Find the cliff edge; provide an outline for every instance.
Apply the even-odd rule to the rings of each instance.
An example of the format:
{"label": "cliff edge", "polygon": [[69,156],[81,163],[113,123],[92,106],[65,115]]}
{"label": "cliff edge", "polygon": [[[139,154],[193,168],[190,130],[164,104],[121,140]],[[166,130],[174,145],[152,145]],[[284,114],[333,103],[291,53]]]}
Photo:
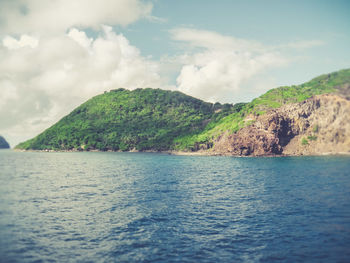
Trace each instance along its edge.
{"label": "cliff edge", "polygon": [[231,134],[226,133],[219,137],[214,144],[212,151],[215,154],[250,156],[283,155],[310,155],[333,154],[345,153],[350,154],[350,102],[349,97],[343,94],[324,94],[315,96],[300,103],[288,104],[276,109],[272,109],[262,116],[247,116],[244,120],[252,122],[252,124],[239,130],[237,133]]}

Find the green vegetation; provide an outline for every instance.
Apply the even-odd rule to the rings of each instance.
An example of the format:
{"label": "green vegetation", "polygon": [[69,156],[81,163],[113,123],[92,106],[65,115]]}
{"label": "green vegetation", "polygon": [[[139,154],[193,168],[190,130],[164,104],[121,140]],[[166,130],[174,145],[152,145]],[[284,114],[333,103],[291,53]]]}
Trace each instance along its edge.
{"label": "green vegetation", "polygon": [[304,147],[305,146],[309,144],[308,140],[306,138],[302,138],[301,143]]}
{"label": "green vegetation", "polygon": [[317,136],[313,135],[311,135],[306,138],[310,141],[316,141],[317,140]]}
{"label": "green vegetation", "polygon": [[274,108],[278,108],[284,104],[300,102],[313,96],[321,94],[337,92],[338,89],[345,84],[350,84],[350,69],[346,69],[348,70],[343,70],[329,74],[326,74],[313,79],[310,81],[301,85],[295,86],[285,86],[269,90],[268,92],[257,98],[247,105],[248,111],[257,115],[261,115],[269,109]]}
{"label": "green vegetation", "polygon": [[200,149],[204,149],[211,148],[213,144],[213,140],[219,136],[223,133],[227,131],[232,133],[236,132],[244,126],[244,121],[242,116],[240,112],[235,112],[227,116],[220,118],[215,118],[209,122],[203,130],[199,132],[186,134],[185,136],[180,136],[174,140],[175,144],[174,148],[178,150],[188,150],[195,151]]}
{"label": "green vegetation", "polygon": [[309,141],[315,141],[317,140],[317,136],[313,135],[308,136],[307,138],[303,137],[301,141],[301,144],[304,146],[309,145]]}
{"label": "green vegetation", "polygon": [[[43,149],[64,150],[76,149],[81,150],[111,150],[115,151],[142,150],[176,150],[195,151],[199,149],[207,149],[212,147],[216,139],[224,133],[234,133],[253,122],[256,116],[262,115],[272,108],[277,108],[285,104],[299,102],[318,94],[344,92],[344,87],[350,84],[350,69],[320,76],[302,85],[276,88],[271,90],[249,103],[239,103],[234,105],[217,103],[213,104],[207,103],[179,92],[166,91],[157,89],[139,89],[132,91],[121,89],[111,91],[93,98],[80,106],[46,131],[34,138],[19,145],[15,148],[45,150]],[[308,140],[303,138],[302,145],[308,144]],[[319,126],[313,127],[314,133],[318,132]],[[316,140],[317,136],[311,136],[309,140]]]}
{"label": "green vegetation", "polygon": [[10,148],[10,147],[8,143],[5,139],[4,137],[0,136],[0,149],[5,149]]}
{"label": "green vegetation", "polygon": [[139,89],[132,91],[121,89],[111,91],[93,98],[80,106],[67,116],[38,136],[17,146],[17,148],[42,150],[46,149],[61,150],[69,150],[73,149],[84,150],[111,150],[115,151],[141,150],[165,150],[172,149],[174,138],[190,133],[194,134],[203,129],[208,122],[219,119],[231,113],[234,108],[229,104],[224,105],[207,103],[179,92],[175,92],[149,88],[147,89]]}
{"label": "green vegetation", "polygon": [[[245,118],[250,115],[257,116],[265,114],[269,110],[273,108],[277,108],[285,104],[300,102],[315,95],[337,92],[339,88],[340,88],[346,84],[350,84],[350,69],[348,69],[335,72],[330,74],[326,74],[313,79],[310,81],[301,85],[295,86],[286,86],[273,89],[270,90],[261,96],[246,104],[242,103],[236,104],[236,111],[232,114],[216,121],[213,121],[206,126],[204,130],[198,133],[187,135],[176,140],[176,148],[180,150],[198,150],[198,145],[200,149],[204,144],[209,146],[213,144],[214,140],[225,132],[235,133],[240,129],[251,124],[253,120],[245,121]],[[318,126],[313,128],[317,130],[318,131]]]}

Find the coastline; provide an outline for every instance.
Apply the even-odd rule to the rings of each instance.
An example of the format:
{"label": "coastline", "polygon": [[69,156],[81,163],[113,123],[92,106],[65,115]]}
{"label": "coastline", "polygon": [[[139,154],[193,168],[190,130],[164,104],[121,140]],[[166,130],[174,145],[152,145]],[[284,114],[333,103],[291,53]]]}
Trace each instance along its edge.
{"label": "coastline", "polygon": [[325,152],[309,154],[278,154],[270,155],[272,154],[260,155],[235,155],[228,153],[222,153],[210,151],[202,151],[204,150],[190,152],[188,151],[177,151],[173,150],[161,151],[152,150],[140,151],[136,150],[124,151],[115,151],[109,150],[105,151],[97,150],[79,150],[75,149],[71,150],[51,150],[47,149],[43,150],[37,150],[29,149],[31,150],[18,149],[12,148],[14,149],[8,149],[17,152],[35,152],[58,153],[62,153],[91,152],[112,152],[139,153],[156,153],[172,155],[183,156],[217,156],[240,157],[246,157],[250,158],[259,157],[298,157],[321,156],[350,156],[350,152]]}

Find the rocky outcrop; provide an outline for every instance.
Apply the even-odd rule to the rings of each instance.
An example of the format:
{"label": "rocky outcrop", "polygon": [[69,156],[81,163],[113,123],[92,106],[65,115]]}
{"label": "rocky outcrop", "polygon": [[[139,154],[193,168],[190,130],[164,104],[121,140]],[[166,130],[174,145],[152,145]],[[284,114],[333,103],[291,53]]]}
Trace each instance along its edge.
{"label": "rocky outcrop", "polygon": [[345,96],[326,94],[313,97],[301,103],[289,104],[277,109],[274,109],[261,116],[249,116],[246,119],[253,123],[240,130],[234,134],[225,133],[215,141],[212,151],[216,154],[224,154],[246,156],[289,155],[312,155],[327,154],[350,153],[350,102]]}

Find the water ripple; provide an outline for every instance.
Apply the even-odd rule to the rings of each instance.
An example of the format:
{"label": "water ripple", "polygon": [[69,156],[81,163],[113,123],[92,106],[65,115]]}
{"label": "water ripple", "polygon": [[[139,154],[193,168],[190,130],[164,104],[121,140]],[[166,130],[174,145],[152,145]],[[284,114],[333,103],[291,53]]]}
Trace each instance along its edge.
{"label": "water ripple", "polygon": [[346,262],[350,257],[350,159],[346,157],[262,158],[199,157],[170,156],[163,154],[102,153],[22,153],[0,150],[0,262],[222,262]]}

